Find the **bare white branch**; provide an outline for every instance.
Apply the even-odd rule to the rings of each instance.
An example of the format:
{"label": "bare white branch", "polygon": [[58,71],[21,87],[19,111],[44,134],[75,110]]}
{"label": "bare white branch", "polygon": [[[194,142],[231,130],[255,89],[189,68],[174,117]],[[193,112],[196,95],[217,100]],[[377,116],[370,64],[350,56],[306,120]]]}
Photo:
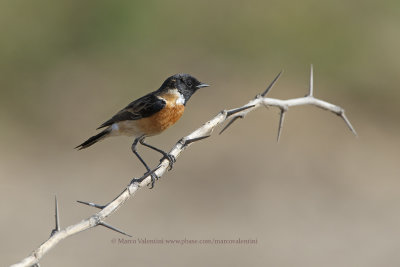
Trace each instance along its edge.
{"label": "bare white branch", "polygon": [[[313,73],[311,68],[310,90],[308,95],[304,97],[285,100],[264,97],[276,82],[280,75],[277,76],[263,94],[260,95],[243,106],[235,109],[225,110],[219,113],[213,118],[191,133],[176,143],[169,153],[177,159],[184,150],[194,142],[199,141],[210,136],[215,128],[222,124],[228,119],[244,118],[250,112],[260,107],[266,107],[270,106],[279,108],[281,112],[278,134],[278,141],[280,136],[285,114],[290,107],[306,105],[312,105],[332,112],[341,117],[355,136],[356,132],[345,115],[343,108],[319,99],[313,97]],[[94,227],[100,225],[121,233],[127,234],[103,222],[117,210],[140,189],[147,186],[151,183],[151,177],[149,173],[138,179],[133,179],[129,185],[113,200],[105,206],[98,205],[93,203],[80,201],[80,203],[101,209],[100,211],[85,219],[62,230],[58,229],[58,210],[56,207],[56,227],[57,231],[47,240],[31,253],[31,255],[11,267],[31,266],[38,263],[40,259],[61,241],[70,236]],[[150,173],[155,173],[158,177],[162,177],[167,171],[169,167],[169,161],[165,159]]]}

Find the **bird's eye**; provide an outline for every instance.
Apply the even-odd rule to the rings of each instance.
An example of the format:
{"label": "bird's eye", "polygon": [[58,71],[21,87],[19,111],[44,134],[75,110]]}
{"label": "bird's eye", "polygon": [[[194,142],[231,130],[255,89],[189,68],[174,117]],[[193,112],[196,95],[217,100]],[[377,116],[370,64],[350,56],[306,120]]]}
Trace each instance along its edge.
{"label": "bird's eye", "polygon": [[189,79],[189,81],[186,81],[186,85],[189,87],[192,87],[192,83]]}

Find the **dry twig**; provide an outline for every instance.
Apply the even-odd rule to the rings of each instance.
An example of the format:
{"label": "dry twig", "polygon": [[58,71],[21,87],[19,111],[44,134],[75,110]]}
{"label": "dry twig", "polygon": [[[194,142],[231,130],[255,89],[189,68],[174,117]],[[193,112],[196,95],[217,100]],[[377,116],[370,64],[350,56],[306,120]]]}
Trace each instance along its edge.
{"label": "dry twig", "polygon": [[[213,118],[187,136],[178,141],[169,153],[176,158],[191,144],[204,139],[210,136],[215,128],[223,123],[228,119],[231,119],[219,134],[223,132],[239,118],[243,118],[250,112],[260,107],[265,107],[272,106],[280,109],[280,117],[277,137],[279,142],[285,115],[289,108],[294,106],[311,105],[330,111],[342,118],[354,135],[358,135],[346,116],[343,108],[316,98],[313,95],[313,69],[311,65],[310,84],[308,94],[304,97],[283,100],[265,97],[281,75],[280,72],[263,93],[240,108],[222,111]],[[31,266],[37,264],[42,257],[52,248],[56,246],[60,241],[70,236],[99,225],[128,236],[126,233],[104,222],[106,218],[112,214],[120,207],[141,188],[145,187],[151,183],[151,174],[154,173],[159,177],[165,174],[169,167],[169,163],[166,158],[151,172],[138,179],[133,179],[127,187],[116,198],[106,205],[99,205],[94,203],[79,201],[79,203],[100,209],[100,211],[81,221],[64,229],[60,230],[58,212],[58,204],[56,199],[55,217],[56,225],[49,239],[44,242],[27,257],[11,267]]]}

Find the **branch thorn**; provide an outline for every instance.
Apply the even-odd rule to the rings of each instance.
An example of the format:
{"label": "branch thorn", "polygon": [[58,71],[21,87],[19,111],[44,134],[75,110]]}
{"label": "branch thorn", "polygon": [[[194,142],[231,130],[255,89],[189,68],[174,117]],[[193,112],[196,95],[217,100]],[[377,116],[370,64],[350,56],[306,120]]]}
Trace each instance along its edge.
{"label": "branch thorn", "polygon": [[311,63],[310,77],[309,92],[307,96],[312,97],[313,97],[313,66]]}
{"label": "branch thorn", "polygon": [[232,115],[242,111],[245,110],[255,107],[255,105],[248,105],[250,106],[246,106],[239,108],[228,110],[226,113],[226,117],[228,117]]}
{"label": "branch thorn", "polygon": [[205,139],[211,136],[212,135],[205,135],[207,136],[203,136],[199,137],[186,140],[183,141],[183,146],[186,146],[192,143]]}
{"label": "branch thorn", "polygon": [[345,122],[348,127],[351,131],[356,137],[358,136],[357,133],[352,125],[345,114],[344,110],[342,110],[339,115]]}
{"label": "branch thorn", "polygon": [[287,108],[281,108],[280,118],[279,123],[278,129],[277,142],[279,142],[283,125],[284,120],[286,111],[287,111]]}
{"label": "branch thorn", "polygon": [[55,233],[60,231],[59,217],[58,208],[58,202],[56,194],[55,197],[55,227],[52,231],[50,236],[53,236]]}
{"label": "branch thorn", "polygon": [[100,209],[103,209],[107,206],[105,205],[100,205],[90,202],[88,202],[77,200],[78,203],[86,205]]}
{"label": "branch thorn", "polygon": [[281,70],[271,83],[269,85],[266,89],[261,95],[262,97],[266,97],[265,96],[272,88],[276,82],[279,78],[280,76],[283,72],[283,70]]}
{"label": "branch thorn", "polygon": [[131,237],[132,237],[132,236],[126,233],[121,230],[110,225],[104,222],[101,222],[97,224],[105,227],[109,229],[117,232],[126,236]]}
{"label": "branch thorn", "polygon": [[238,116],[233,118],[227,123],[227,125],[219,132],[219,136],[220,135],[229,127],[238,119],[240,118],[244,118],[242,116]]}

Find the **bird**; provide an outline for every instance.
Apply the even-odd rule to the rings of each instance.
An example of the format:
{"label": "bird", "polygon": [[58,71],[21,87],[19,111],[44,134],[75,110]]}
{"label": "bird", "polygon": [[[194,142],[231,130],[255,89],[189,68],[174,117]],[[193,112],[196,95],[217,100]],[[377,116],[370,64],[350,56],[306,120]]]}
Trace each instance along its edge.
{"label": "bird", "polygon": [[[180,73],[169,77],[163,82],[160,88],[143,96],[132,102],[98,127],[97,130],[103,129],[101,132],[89,138],[75,148],[79,150],[85,149],[100,141],[112,136],[126,136],[135,137],[131,147],[132,151],[144,166],[149,174],[150,168],[137,151],[137,145],[139,143],[162,154],[163,158],[160,161],[168,158],[170,170],[176,160],[174,156],[167,153],[162,150],[144,142],[145,138],[160,134],[179,120],[183,114],[187,103],[193,94],[199,89],[210,86],[201,82],[197,79],[189,74]],[[151,176],[152,183],[150,188],[153,188],[155,181],[159,178],[153,173]]]}

